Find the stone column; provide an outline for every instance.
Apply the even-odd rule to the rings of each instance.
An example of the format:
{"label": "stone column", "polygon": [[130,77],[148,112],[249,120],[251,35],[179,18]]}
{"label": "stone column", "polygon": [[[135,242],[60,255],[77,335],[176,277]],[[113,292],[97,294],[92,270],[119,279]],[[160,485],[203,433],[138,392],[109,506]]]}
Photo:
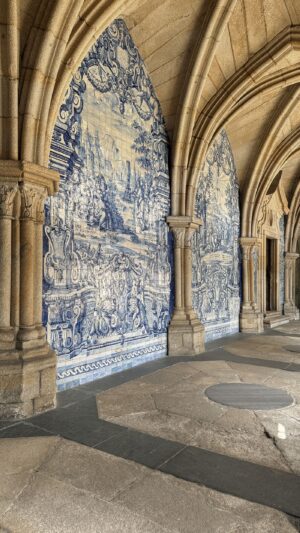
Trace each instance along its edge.
{"label": "stone column", "polygon": [[[241,331],[258,333],[263,331],[263,315],[259,310],[260,306],[258,300],[259,269],[259,253],[260,249],[258,240],[253,238],[241,238],[240,242],[242,250],[242,298],[240,318],[240,327]],[[257,271],[257,292],[255,289],[255,259],[256,253],[258,258]]]}
{"label": "stone column", "polygon": [[10,349],[14,348],[15,331],[11,323],[11,304],[12,282],[12,229],[14,206],[14,200],[17,190],[17,183],[5,183],[1,182],[0,185],[0,350]]}
{"label": "stone column", "polygon": [[285,252],[285,291],[284,314],[287,315],[291,319],[299,319],[299,310],[297,307],[295,302],[296,298],[296,262],[299,256],[297,253]]}
{"label": "stone column", "polygon": [[193,312],[192,297],[192,239],[194,232],[197,228],[197,226],[193,227],[189,226],[189,227],[185,229],[184,248],[185,272],[185,307],[187,312],[191,313]]}
{"label": "stone column", "polygon": [[34,319],[35,327],[38,333],[39,338],[45,338],[46,334],[45,329],[42,324],[42,303],[43,281],[43,235],[44,213],[44,205],[47,194],[46,188],[39,191],[37,199],[35,226],[36,253],[35,260],[35,277],[34,300]]}
{"label": "stone column", "polygon": [[20,324],[17,339],[17,347],[20,349],[37,348],[45,345],[46,341],[45,331],[42,325],[42,277],[43,245],[43,216],[44,202],[47,192],[46,187],[25,183],[20,184],[21,198],[20,229]]}
{"label": "stone column", "polygon": [[[53,194],[58,188],[58,173],[34,164],[18,161],[0,161],[0,187],[1,185],[1,176],[9,176],[10,181],[14,182],[11,190],[0,189],[0,206],[5,205],[10,208],[0,207],[0,418],[20,418],[49,409],[55,405],[56,397],[56,355],[46,341],[45,331],[42,325],[42,275],[43,253],[43,218],[44,200],[48,194]],[[7,330],[15,341],[5,345],[1,341],[1,332]],[[15,202],[12,210],[12,198],[15,194]]]}
{"label": "stone column", "polygon": [[174,259],[175,281],[175,301],[174,316],[179,316],[184,317],[184,283],[183,285],[184,269],[183,261],[184,253],[184,248],[185,228],[173,227],[172,229],[174,240]]}
{"label": "stone column", "polygon": [[192,302],[192,235],[202,222],[198,219],[192,219],[191,217],[177,216],[169,216],[168,221],[174,236],[175,285],[175,308],[168,331],[168,353],[170,356],[185,355],[196,355],[200,353],[204,350],[204,328],[193,309]]}
{"label": "stone column", "polygon": [[250,268],[251,254],[251,248],[252,244],[247,243],[249,242],[241,242],[242,246],[242,267],[243,265],[242,274],[242,309],[245,311],[252,309],[250,301],[250,294],[252,286],[251,271],[254,268],[252,264],[252,269]]}

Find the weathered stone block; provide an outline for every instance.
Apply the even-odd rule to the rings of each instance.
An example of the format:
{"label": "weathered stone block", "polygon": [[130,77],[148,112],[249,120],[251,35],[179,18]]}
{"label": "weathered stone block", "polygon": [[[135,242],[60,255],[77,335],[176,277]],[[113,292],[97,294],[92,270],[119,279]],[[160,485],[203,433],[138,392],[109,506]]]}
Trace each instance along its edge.
{"label": "weathered stone block", "polygon": [[43,411],[55,408],[56,404],[56,396],[52,394],[47,394],[49,395],[43,395],[33,400],[33,410],[35,414],[36,414]]}
{"label": "weathered stone block", "polygon": [[32,399],[40,395],[40,372],[36,371],[31,372],[25,371],[24,372],[23,377],[22,396],[22,400],[26,401],[27,400]]}
{"label": "weathered stone block", "polygon": [[28,417],[32,416],[34,412],[33,409],[33,403],[32,399],[27,401],[7,403],[0,403],[0,419],[6,420],[11,419],[19,419]]}
{"label": "weathered stone block", "polygon": [[[0,417],[5,419],[12,418],[24,418],[48,409],[55,407],[56,397],[56,357],[55,352],[45,345],[43,350],[27,351],[18,351],[8,357],[4,354],[0,365]],[[12,361],[13,355],[16,358]]]}
{"label": "weathered stone block", "polygon": [[204,351],[204,336],[205,334],[203,325],[201,324],[199,320],[194,319],[184,321],[180,320],[177,324],[175,320],[169,327],[168,332],[168,356],[177,356],[188,355],[186,356],[197,355]]}
{"label": "weathered stone block", "polygon": [[253,311],[249,312],[244,312],[240,314],[240,328],[241,332],[248,333],[260,333],[264,331],[263,317],[263,313],[251,312]]}
{"label": "weathered stone block", "polygon": [[56,367],[54,366],[52,367],[51,367],[41,371],[40,376],[40,395],[43,396],[47,395],[51,395],[51,394],[55,396],[56,392]]}
{"label": "weathered stone block", "polygon": [[[10,374],[0,374],[0,403],[11,403],[20,401],[20,397],[22,392],[22,373],[12,373]],[[9,366],[7,370],[9,371]]]}

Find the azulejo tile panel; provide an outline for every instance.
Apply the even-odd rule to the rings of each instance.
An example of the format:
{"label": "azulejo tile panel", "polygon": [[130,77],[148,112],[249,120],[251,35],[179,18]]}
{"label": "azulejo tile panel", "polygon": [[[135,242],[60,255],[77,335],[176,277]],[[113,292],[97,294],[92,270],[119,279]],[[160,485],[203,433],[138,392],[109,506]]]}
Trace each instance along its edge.
{"label": "azulejo tile panel", "polygon": [[206,340],[212,340],[239,331],[240,291],[240,262],[239,245],[240,223],[239,198],[239,189],[233,156],[226,132],[222,130],[216,138],[208,151],[204,168],[199,178],[196,200],[195,215],[203,220],[203,225],[195,234],[193,238],[193,305],[198,314],[199,318],[205,326]]}
{"label": "azulejo tile panel", "polygon": [[61,106],[53,134],[49,165],[60,172],[61,179],[59,194],[48,200],[45,213],[44,252],[44,319],[50,344],[58,352],[58,380],[60,389],[101,376],[137,361],[166,355],[166,332],[171,310],[172,247],[165,219],[169,213],[170,201],[168,162],[168,141],[160,107],[142,60],[123,20],[118,19],[100,36],[83,61],[71,82]]}

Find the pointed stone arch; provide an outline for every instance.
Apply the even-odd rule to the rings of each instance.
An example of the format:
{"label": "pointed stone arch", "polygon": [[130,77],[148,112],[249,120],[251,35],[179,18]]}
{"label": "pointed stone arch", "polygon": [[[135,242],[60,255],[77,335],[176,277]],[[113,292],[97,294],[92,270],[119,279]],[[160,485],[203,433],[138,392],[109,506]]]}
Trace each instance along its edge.
{"label": "pointed stone arch", "polygon": [[86,52],[114,18],[119,14],[125,4],[127,8],[133,0],[106,0],[100,3],[94,0],[89,2],[81,12],[84,0],[72,0],[68,2],[62,2],[50,3],[45,0],[40,4],[35,23],[30,33],[22,65],[20,108],[20,122],[21,158],[28,161],[32,161],[42,165],[47,166],[52,133],[60,104],[70,81]]}
{"label": "pointed stone arch", "polygon": [[299,87],[291,87],[284,95],[281,104],[278,108],[276,117],[272,116],[266,126],[264,136],[258,151],[257,157],[254,161],[252,166],[247,173],[247,182],[249,183],[243,204],[242,219],[242,237],[252,237],[252,221],[253,209],[255,209],[256,197],[258,191],[261,185],[262,176],[267,164],[276,144],[276,137],[283,125],[285,121],[292,111],[294,107],[300,100],[300,91]]}
{"label": "pointed stone arch", "polygon": [[216,134],[226,123],[240,112],[245,104],[249,102],[259,91],[272,91],[278,88],[282,89],[299,81],[300,77],[299,67],[287,67],[280,72],[268,74],[268,70],[272,68],[277,59],[288,55],[299,46],[300,38],[300,27],[289,27],[284,30],[262,49],[258,52],[225,83],[209,102],[197,119],[194,129],[188,165],[188,172],[186,192],[186,213],[191,214],[194,208],[195,190],[198,173],[204,162],[207,149]]}

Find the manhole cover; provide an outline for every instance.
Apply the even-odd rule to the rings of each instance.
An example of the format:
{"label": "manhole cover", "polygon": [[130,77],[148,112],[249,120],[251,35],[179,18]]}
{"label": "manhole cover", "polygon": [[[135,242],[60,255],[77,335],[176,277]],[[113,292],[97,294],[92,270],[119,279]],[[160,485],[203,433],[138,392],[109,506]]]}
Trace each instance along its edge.
{"label": "manhole cover", "polygon": [[205,391],[206,396],[211,400],[220,404],[242,409],[263,410],[279,409],[293,404],[293,398],[285,391],[281,389],[272,388],[257,384],[237,383],[223,383],[208,387]]}
{"label": "manhole cover", "polygon": [[284,349],[288,351],[293,352],[300,353],[300,346],[298,345],[287,345],[289,346],[284,346]]}

